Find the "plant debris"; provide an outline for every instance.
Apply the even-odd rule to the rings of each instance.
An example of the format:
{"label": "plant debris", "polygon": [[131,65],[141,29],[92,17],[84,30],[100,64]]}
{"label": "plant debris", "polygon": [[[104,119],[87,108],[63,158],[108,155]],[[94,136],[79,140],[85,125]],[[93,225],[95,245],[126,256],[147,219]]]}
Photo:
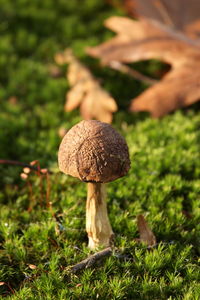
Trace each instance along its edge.
{"label": "plant debris", "polygon": [[76,273],[84,269],[89,268],[95,265],[101,261],[106,257],[110,256],[112,254],[112,250],[111,247],[109,247],[92,255],[80,262],[70,268],[70,270],[72,273]]}
{"label": "plant debris", "polygon": [[[153,19],[143,17],[139,17],[139,20],[135,20],[125,17],[111,17],[104,22],[106,27],[117,33],[115,37],[108,41],[98,46],[88,49],[86,52],[92,56],[100,58],[102,63],[112,67],[115,63],[131,63],[143,60],[158,59],[172,66],[169,72],[157,83],[151,86],[145,91],[131,101],[130,111],[149,111],[152,117],[160,117],[165,115],[170,112],[182,107],[187,106],[199,101],[200,97],[200,42],[198,33],[200,32],[200,21],[195,20],[195,24],[185,24],[183,28],[184,32],[180,32],[175,28],[170,27],[165,24]],[[179,13],[179,16],[186,15]]]}
{"label": "plant debris", "polygon": [[71,87],[69,91],[66,95],[65,111],[71,111],[80,106],[80,112],[82,116],[85,120],[96,119],[108,123],[112,123],[112,114],[117,111],[117,105],[115,101],[108,92],[103,89],[100,85],[97,79],[95,79],[91,73],[72,53],[70,49],[66,49],[63,53],[59,53],[55,56],[55,60],[58,64],[69,63],[67,78]]}
{"label": "plant debris", "polygon": [[138,215],[137,218],[137,224],[140,236],[139,241],[144,243],[151,247],[156,245],[156,238],[151,229],[150,229],[148,224],[143,215]]}
{"label": "plant debris", "polygon": [[[178,0],[174,1],[162,0],[123,0],[123,4],[125,8],[130,15],[134,17],[141,17],[141,16],[153,19],[159,22],[177,30],[182,31],[188,31],[192,26],[193,32],[196,27],[199,20],[199,16],[200,4],[199,0],[190,0],[190,2],[187,0]],[[185,13],[179,13],[181,8]],[[200,32],[197,33],[200,35]]]}

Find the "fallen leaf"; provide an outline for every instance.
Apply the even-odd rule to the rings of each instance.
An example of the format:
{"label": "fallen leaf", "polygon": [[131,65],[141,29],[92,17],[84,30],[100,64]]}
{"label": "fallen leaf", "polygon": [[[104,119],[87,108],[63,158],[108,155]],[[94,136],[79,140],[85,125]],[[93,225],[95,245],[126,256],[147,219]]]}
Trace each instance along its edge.
{"label": "fallen leaf", "polygon": [[[188,0],[177,0],[173,1],[165,0],[124,0],[123,3],[129,14],[135,17],[138,17],[142,16],[159,21],[161,23],[165,24],[170,27],[174,28],[181,31],[185,31],[185,28],[189,25],[187,24],[196,23],[196,21],[199,17],[200,4],[199,0],[190,0],[188,3]],[[180,8],[181,10],[184,13],[180,13]]]}
{"label": "fallen leaf", "polygon": [[55,62],[59,65],[67,64],[69,62],[68,60],[70,52],[69,52],[67,48],[64,52],[59,52],[55,54],[54,58]]}
{"label": "fallen leaf", "polygon": [[197,20],[185,26],[185,28],[184,28],[187,35],[188,36],[191,38],[195,39],[199,39],[200,37],[200,20]]}
{"label": "fallen leaf", "polygon": [[[200,72],[197,68],[197,65],[200,69],[200,64],[194,64],[188,67],[186,66],[174,71],[169,72],[161,82],[152,87],[151,87],[144,92],[133,100],[130,107],[130,110],[135,111],[139,111],[146,110],[150,112],[153,117],[160,117],[164,115],[169,112],[173,111],[184,106],[190,105],[194,103],[200,99]],[[146,100],[149,99],[149,101]]]}
{"label": "fallen leaf", "polygon": [[63,56],[60,54],[55,57],[56,61],[60,63],[67,63],[69,64],[67,76],[68,81],[71,86],[71,88],[66,95],[65,111],[71,111],[80,106],[80,112],[83,118],[87,120],[90,119],[96,119],[108,123],[112,123],[112,114],[117,111],[117,105],[115,101],[108,92],[103,89],[100,85],[98,81],[93,76],[89,70],[79,61],[74,56],[68,49],[63,54]]}
{"label": "fallen leaf", "polygon": [[102,63],[111,66],[116,62],[124,64],[143,60],[158,59],[171,65],[171,69],[166,74],[159,82],[154,84],[136,98],[132,100],[130,107],[130,111],[149,111],[153,117],[160,117],[179,108],[190,105],[200,100],[200,40],[190,38],[191,34],[197,36],[200,31],[200,22],[195,21],[195,25],[191,31],[189,24],[184,24],[184,28],[190,31],[190,36],[185,33],[179,32],[169,27],[154,20],[141,17],[138,21],[125,17],[112,17],[105,21],[105,26],[117,33],[115,37],[108,41],[96,47],[90,48],[86,51],[90,55],[101,59]]}
{"label": "fallen leaf", "polygon": [[139,240],[142,242],[146,243],[149,246],[154,246],[156,243],[156,238],[155,236],[149,227],[148,224],[143,215],[138,215],[137,218],[137,224],[140,236]]}

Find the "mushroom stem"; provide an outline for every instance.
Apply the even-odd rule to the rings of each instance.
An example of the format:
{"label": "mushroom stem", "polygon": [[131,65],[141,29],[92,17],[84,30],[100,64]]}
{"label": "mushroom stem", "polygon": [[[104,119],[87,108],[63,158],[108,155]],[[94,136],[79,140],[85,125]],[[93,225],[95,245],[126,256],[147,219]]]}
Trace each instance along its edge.
{"label": "mushroom stem", "polygon": [[89,243],[88,246],[90,249],[94,249],[98,247],[98,246],[102,246],[106,247],[110,246],[112,241],[113,233],[109,220],[107,212],[107,206],[105,201],[106,195],[105,184],[101,183],[93,183],[89,182],[88,185],[87,199],[86,208],[86,230],[88,234]]}

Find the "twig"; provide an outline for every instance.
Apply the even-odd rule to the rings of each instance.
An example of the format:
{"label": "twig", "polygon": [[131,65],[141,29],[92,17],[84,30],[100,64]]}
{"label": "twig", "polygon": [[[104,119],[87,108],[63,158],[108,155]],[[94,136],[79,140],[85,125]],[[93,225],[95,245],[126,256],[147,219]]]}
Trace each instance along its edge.
{"label": "twig", "polygon": [[[8,160],[0,159],[0,164],[14,165],[24,167],[30,168],[31,170],[38,171],[38,167],[33,166],[29,164],[17,161]],[[48,173],[51,174],[52,174],[52,171],[47,170]],[[41,170],[40,171],[42,174]]]}
{"label": "twig", "polygon": [[117,61],[111,61],[108,66],[115,70],[117,70],[123,73],[131,76],[140,81],[143,81],[151,85],[158,83],[158,81],[149,77],[144,75],[130,67]]}
{"label": "twig", "polygon": [[76,273],[86,268],[92,267],[93,266],[99,261],[105,258],[106,257],[110,256],[112,253],[112,249],[109,247],[105,249],[90,256],[84,260],[71,267],[70,270],[72,273]]}

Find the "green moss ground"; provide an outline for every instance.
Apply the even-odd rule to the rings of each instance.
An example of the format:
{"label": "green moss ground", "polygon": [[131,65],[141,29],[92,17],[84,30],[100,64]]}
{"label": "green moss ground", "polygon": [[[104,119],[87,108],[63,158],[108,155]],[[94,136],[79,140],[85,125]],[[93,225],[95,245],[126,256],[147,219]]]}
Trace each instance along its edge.
{"label": "green moss ground", "polygon": [[[0,52],[0,158],[29,162],[38,158],[42,167],[48,167],[55,173],[50,176],[50,200],[52,204],[52,211],[45,207],[45,179],[42,194],[39,179],[34,173],[30,177],[35,205],[31,212],[27,211],[30,201],[30,195],[26,183],[20,179],[21,168],[0,165],[1,176],[0,185],[0,281],[8,284],[0,286],[0,299],[24,300],[65,299],[185,299],[200,299],[200,137],[200,118],[198,106],[182,111],[178,111],[160,120],[152,120],[145,114],[130,114],[125,111],[129,99],[145,88],[143,84],[111,70],[99,68],[98,63],[84,54],[84,47],[91,45],[95,45],[113,35],[102,26],[103,20],[108,16],[122,13],[97,0],[52,1],[0,0],[0,31],[1,35]],[[53,63],[53,54],[69,46],[73,48],[77,56],[91,68],[95,75],[102,79],[102,84],[117,99],[120,110],[115,114],[113,126],[124,135],[129,146],[132,165],[129,175],[108,185],[108,206],[110,219],[115,233],[115,245],[118,250],[100,266],[94,269],[89,269],[77,275],[70,275],[65,267],[76,263],[89,255],[85,230],[85,210],[86,184],[57,172],[57,152],[60,141],[57,130],[61,127],[69,128],[81,119],[78,112],[64,113],[63,108],[68,87],[65,77],[66,66],[60,69],[61,75],[55,79],[48,70]],[[145,215],[159,243],[150,251],[146,246],[133,241],[138,235],[136,216],[141,213]],[[157,66],[156,62],[139,65],[152,75]],[[7,100],[14,95],[18,100],[15,105]],[[37,269],[30,269],[29,264],[35,265]]]}

